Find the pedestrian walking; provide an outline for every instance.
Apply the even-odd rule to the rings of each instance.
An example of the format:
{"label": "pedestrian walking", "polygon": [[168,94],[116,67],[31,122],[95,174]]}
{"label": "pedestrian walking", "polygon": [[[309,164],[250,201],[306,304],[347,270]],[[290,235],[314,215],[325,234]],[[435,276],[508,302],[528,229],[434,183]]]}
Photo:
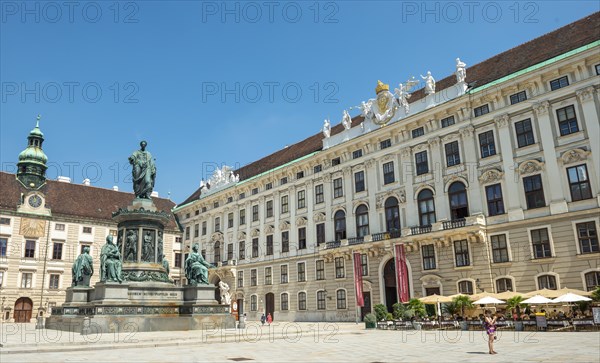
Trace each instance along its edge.
{"label": "pedestrian walking", "polygon": [[270,313],[268,313],[267,318],[267,323],[270,325],[272,323],[273,319]]}
{"label": "pedestrian walking", "polygon": [[263,313],[260,319],[260,320],[263,326],[265,324],[266,318],[264,313]]}
{"label": "pedestrian walking", "polygon": [[489,354],[498,354],[494,349],[494,341],[496,338],[496,321],[497,317],[492,315],[490,310],[485,310],[484,327],[488,336],[488,342]]}

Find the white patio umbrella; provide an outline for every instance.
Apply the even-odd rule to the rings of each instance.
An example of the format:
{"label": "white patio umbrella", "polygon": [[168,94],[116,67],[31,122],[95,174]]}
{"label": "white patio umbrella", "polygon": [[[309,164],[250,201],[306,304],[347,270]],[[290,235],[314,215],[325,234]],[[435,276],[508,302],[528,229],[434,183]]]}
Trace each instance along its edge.
{"label": "white patio umbrella", "polygon": [[555,303],[568,302],[590,301],[593,299],[572,293],[566,293],[566,294],[559,296],[551,301]]}
{"label": "white patio umbrella", "polygon": [[536,295],[532,297],[522,301],[521,303],[528,304],[544,304],[551,303],[554,301],[541,295]]}
{"label": "white patio umbrella", "polygon": [[503,304],[506,302],[505,301],[497,299],[493,297],[489,296],[485,297],[473,302],[473,304],[479,305],[496,304]]}

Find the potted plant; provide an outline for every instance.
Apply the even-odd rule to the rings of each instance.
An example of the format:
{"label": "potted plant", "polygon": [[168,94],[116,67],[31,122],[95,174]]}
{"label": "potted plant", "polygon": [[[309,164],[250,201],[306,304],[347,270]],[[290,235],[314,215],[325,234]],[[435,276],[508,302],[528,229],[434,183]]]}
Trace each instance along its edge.
{"label": "potted plant", "polygon": [[524,331],[524,326],[521,317],[521,308],[524,308],[526,305],[522,303],[524,297],[517,295],[511,298],[507,299],[506,304],[508,309],[512,311],[513,309],[516,313],[517,317],[514,322],[515,327],[515,331]]}
{"label": "potted plant", "polygon": [[465,314],[465,308],[469,309],[473,308],[473,305],[469,296],[467,295],[458,295],[453,298],[452,303],[455,305],[456,309],[460,310],[462,319],[462,321],[460,321],[460,325],[462,330],[468,330],[468,322],[466,321]]}
{"label": "potted plant", "polygon": [[377,318],[375,314],[371,313],[367,314],[366,314],[364,318],[365,326],[366,329],[375,329],[376,327],[377,322]]}
{"label": "potted plant", "polygon": [[378,304],[374,306],[374,309],[377,321],[384,321],[387,315],[388,311],[386,306],[382,304]]}
{"label": "potted plant", "polygon": [[404,314],[407,309],[405,305],[401,303],[397,303],[393,304],[393,315],[394,319],[400,320],[404,318]]}
{"label": "potted plant", "polygon": [[[415,317],[421,318],[425,316],[426,312],[425,305],[418,299],[414,298],[409,300],[409,301],[406,305],[407,310],[404,315],[413,315],[409,318],[413,319]],[[421,329],[421,323],[413,321],[414,328],[418,330]]]}

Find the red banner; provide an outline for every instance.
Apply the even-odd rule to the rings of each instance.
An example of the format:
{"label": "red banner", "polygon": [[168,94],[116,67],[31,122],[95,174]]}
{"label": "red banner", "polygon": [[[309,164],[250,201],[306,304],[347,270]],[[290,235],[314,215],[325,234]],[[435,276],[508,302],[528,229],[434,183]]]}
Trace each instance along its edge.
{"label": "red banner", "polygon": [[354,280],[355,284],[356,298],[357,306],[362,307],[364,306],[364,302],[362,284],[363,286],[362,279],[362,275],[361,254],[358,252],[354,252],[353,256],[354,266]]}
{"label": "red banner", "polygon": [[395,258],[396,276],[396,280],[398,299],[399,302],[405,303],[409,301],[409,290],[408,275],[408,271],[406,263],[406,256],[405,251],[404,244],[395,245]]}

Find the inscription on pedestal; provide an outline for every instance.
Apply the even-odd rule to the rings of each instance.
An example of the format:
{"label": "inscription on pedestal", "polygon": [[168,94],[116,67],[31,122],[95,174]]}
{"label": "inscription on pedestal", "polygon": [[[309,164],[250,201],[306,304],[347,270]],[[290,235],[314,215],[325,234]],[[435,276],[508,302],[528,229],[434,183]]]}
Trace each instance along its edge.
{"label": "inscription on pedestal", "polygon": [[134,300],[164,300],[168,301],[173,300],[177,301],[182,300],[183,296],[182,291],[137,291],[129,291],[128,294],[129,299]]}

